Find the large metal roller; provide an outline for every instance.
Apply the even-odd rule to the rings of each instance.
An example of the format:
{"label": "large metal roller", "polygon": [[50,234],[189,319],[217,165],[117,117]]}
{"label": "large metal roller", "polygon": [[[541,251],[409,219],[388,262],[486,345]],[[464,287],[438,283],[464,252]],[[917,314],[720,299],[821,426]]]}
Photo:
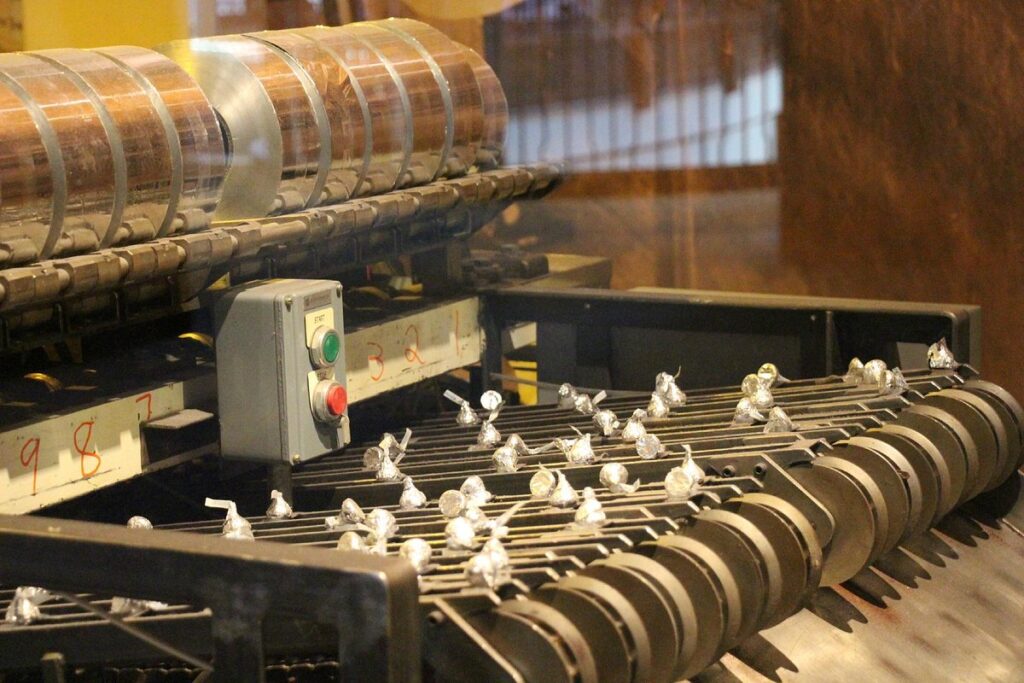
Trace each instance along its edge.
{"label": "large metal roller", "polygon": [[155,51],[131,46],[115,46],[96,50],[126,71],[146,92],[160,118],[165,134],[170,142],[170,150],[173,161],[171,182],[171,206],[158,230],[159,236],[202,229],[209,225],[213,210],[219,202],[226,168],[225,142],[213,107],[194,80],[175,62]]}
{"label": "large metal roller", "polygon": [[362,193],[368,171],[372,162],[372,116],[364,93],[357,79],[353,78],[345,64],[330,50],[308,36],[292,31],[269,31],[250,35],[285,53],[307,73],[315,86],[323,106],[329,130],[329,166],[326,179],[318,204],[328,204],[342,201]]}
{"label": "large metal roller", "polygon": [[[36,130],[26,129],[22,109],[8,106],[4,111],[14,117],[13,126],[0,120],[0,134],[9,139],[26,133],[27,142],[5,140],[2,149],[10,149],[24,145],[34,153],[32,166],[23,168],[21,182],[12,183],[13,193],[8,197],[8,186],[3,186],[4,240],[30,239],[38,252],[26,260],[44,259],[54,255],[86,252],[112,244],[120,216],[117,193],[118,183],[123,181],[123,169],[115,164],[115,151],[110,136],[114,124],[90,96],[84,83],[56,64],[27,53],[0,54],[0,82],[21,101],[21,107],[28,111]],[[8,205],[15,226],[24,226],[24,230],[8,229]],[[7,247],[20,261],[25,250]],[[42,237],[43,229],[35,227],[36,222],[46,225],[46,238]]]}
{"label": "large metal roller", "polygon": [[330,165],[320,158],[324,151],[329,160],[329,136],[323,104],[311,79],[295,62],[262,41],[244,36],[225,36],[171,42],[158,48],[180,64],[198,83],[223,121],[229,161],[222,197],[215,214],[216,219],[248,218],[277,212],[298,210],[317,203],[326,178],[319,170]]}
{"label": "large metal roller", "polygon": [[465,47],[454,42],[438,30],[426,24],[408,19],[390,19],[378,25],[397,34],[418,52],[441,87],[445,105],[446,125],[446,153],[443,166],[439,171],[449,177],[465,174],[477,161],[477,152],[483,140],[483,98],[474,69]]}
{"label": "large metal roller", "polygon": [[71,49],[58,49],[35,52],[35,57],[48,61],[79,87],[96,109],[111,145],[114,174],[114,196],[107,242],[113,244],[141,241],[154,238],[165,225],[172,208],[172,183],[180,173],[171,150],[171,142],[157,108],[144,88],[117,64],[100,53]]}
{"label": "large metal roller", "polygon": [[91,50],[62,49],[0,56],[0,269],[209,227],[211,220],[237,220],[297,211],[468,173],[473,167],[491,168],[499,162],[509,115],[504,93],[494,72],[477,54],[427,25],[406,19],[176,41],[152,51],[125,46]]}

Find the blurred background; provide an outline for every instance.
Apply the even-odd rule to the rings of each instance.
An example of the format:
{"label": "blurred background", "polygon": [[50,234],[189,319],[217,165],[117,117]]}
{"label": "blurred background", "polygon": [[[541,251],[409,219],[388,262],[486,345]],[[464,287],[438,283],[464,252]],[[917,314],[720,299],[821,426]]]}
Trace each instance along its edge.
{"label": "blurred background", "polygon": [[983,361],[986,376],[1022,396],[1024,221],[1024,3],[1019,0],[518,0],[0,0],[0,47],[5,50],[126,43],[152,45],[174,38],[398,16],[422,18],[483,53],[502,78],[512,111],[506,162],[565,160],[573,175],[545,201],[513,207],[475,238],[481,247],[513,242],[532,250],[605,256],[614,260],[613,287],[651,286],[981,304],[984,318]]}

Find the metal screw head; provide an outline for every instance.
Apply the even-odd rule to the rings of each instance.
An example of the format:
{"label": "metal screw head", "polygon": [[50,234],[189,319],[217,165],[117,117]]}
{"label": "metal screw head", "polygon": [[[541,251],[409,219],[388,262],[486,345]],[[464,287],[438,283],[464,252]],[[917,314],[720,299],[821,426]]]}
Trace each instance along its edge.
{"label": "metal screw head", "polygon": [[289,295],[284,298],[284,303],[287,310],[291,310],[292,306],[293,306],[294,300],[293,296]]}
{"label": "metal screw head", "polygon": [[301,463],[302,461],[301,455],[297,453],[296,453],[291,456],[291,462],[293,465],[297,465]]}

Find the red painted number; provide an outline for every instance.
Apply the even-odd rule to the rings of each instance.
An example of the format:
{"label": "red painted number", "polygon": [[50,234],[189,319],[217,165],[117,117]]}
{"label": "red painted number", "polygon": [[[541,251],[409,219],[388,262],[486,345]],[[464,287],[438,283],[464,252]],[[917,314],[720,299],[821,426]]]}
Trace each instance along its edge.
{"label": "red painted number", "polygon": [[152,393],[146,393],[135,399],[136,404],[140,403],[145,402],[146,410],[146,416],[144,421],[149,421],[152,417]]}
{"label": "red painted number", "polygon": [[20,453],[20,461],[23,467],[27,468],[31,467],[33,472],[32,487],[32,493],[35,494],[37,489],[37,478],[40,448],[40,438],[32,438],[25,442]]}
{"label": "red painted number", "polygon": [[383,349],[381,345],[373,342],[368,342],[368,347],[376,348],[376,353],[368,355],[368,361],[372,364],[377,364],[377,370],[375,371],[371,370],[370,377],[372,381],[377,382],[383,377],[384,373]]}
{"label": "red painted number", "polygon": [[425,362],[420,356],[418,352],[419,340],[419,331],[417,325],[410,325],[407,329],[405,333],[407,340],[412,336],[412,341],[407,346],[404,353],[406,359],[410,364],[414,363],[425,364]]}
{"label": "red painted number", "polygon": [[[95,448],[89,450],[89,443],[92,439],[94,423],[93,421],[85,421],[76,428],[73,434],[73,440],[75,449],[80,457],[80,464],[82,477],[86,479],[96,474],[102,464],[102,458]],[[87,469],[86,463],[87,459],[91,459],[93,466]]]}

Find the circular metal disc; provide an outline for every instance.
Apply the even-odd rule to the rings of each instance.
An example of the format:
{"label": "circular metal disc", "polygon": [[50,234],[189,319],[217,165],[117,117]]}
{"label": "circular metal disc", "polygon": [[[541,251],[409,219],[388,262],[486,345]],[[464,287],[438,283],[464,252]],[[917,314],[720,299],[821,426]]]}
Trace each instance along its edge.
{"label": "circular metal disc", "polygon": [[767,507],[778,514],[795,532],[803,547],[804,551],[807,576],[806,577],[807,585],[804,598],[808,597],[819,587],[822,568],[823,551],[814,527],[807,518],[794,504],[777,496],[761,493],[753,493],[744,495],[747,500]]}
{"label": "circular metal disc", "polygon": [[869,563],[876,538],[875,517],[866,495],[857,484],[841,471],[812,462],[811,467],[794,467],[786,471],[829,510],[835,521],[835,530],[831,541],[824,551],[823,565],[820,585],[831,585],[840,583],[853,577]]}
{"label": "circular metal disc", "polygon": [[[907,495],[908,511],[906,526],[898,542],[906,541],[924,529],[920,525],[930,523],[930,516],[925,520],[924,513],[927,507],[921,480],[915,468],[901,451],[882,440],[869,436],[860,435],[849,439],[849,445],[864,448],[876,453],[890,462],[902,480]],[[937,500],[937,485],[932,497],[931,505],[935,505]]]}
{"label": "circular metal disc", "polygon": [[[97,50],[132,75],[148,92],[162,118],[170,139],[176,168],[180,168],[180,178],[172,178],[172,190],[177,197],[174,213],[161,229],[160,236],[186,230],[205,228],[219,200],[227,163],[225,143],[214,109],[200,88],[182,68],[165,56],[152,50],[127,46],[117,46]],[[187,220],[177,220],[177,215],[188,216]]]}
{"label": "circular metal disc", "polygon": [[473,616],[470,620],[474,627],[484,635],[488,642],[528,680],[543,680],[561,683],[572,683],[575,665],[566,649],[559,643],[559,639],[524,616],[495,609]]}
{"label": "circular metal disc", "polygon": [[1024,458],[1024,431],[1022,431],[1024,416],[1020,413],[1021,407],[1010,395],[999,387],[990,383],[971,380],[963,386],[965,390],[987,399],[995,408],[997,404],[1002,408],[996,412],[1009,417],[1010,423],[1007,427],[1008,444],[1011,452],[1011,456],[1015,455],[1016,459],[1012,469],[1020,467]]}
{"label": "circular metal disc", "polygon": [[940,502],[941,484],[934,464],[917,443],[900,434],[879,429],[873,429],[865,432],[862,438],[871,438],[889,445],[898,451],[906,459],[916,476],[916,480],[920,488],[920,509],[916,523],[908,533],[913,537],[930,528],[936,517]]}
{"label": "circular metal disc", "polygon": [[777,613],[768,615],[764,621],[764,628],[779,623],[799,609],[807,587],[807,566],[802,543],[790,526],[773,511],[766,507],[745,500],[746,496],[740,496],[729,500],[722,504],[722,509],[734,512],[755,524],[768,538],[779,560],[782,574],[783,594],[780,609]]}
{"label": "circular metal disc", "polygon": [[954,487],[948,464],[936,445],[925,435],[910,427],[901,424],[889,423],[881,428],[878,433],[890,434],[901,438],[911,443],[920,454],[927,459],[927,463],[936,480],[938,487],[938,502],[930,525],[933,525],[955,507],[958,494]]}
{"label": "circular metal disc", "polygon": [[999,455],[999,447],[992,427],[981,413],[974,407],[968,403],[940,392],[926,397],[919,404],[940,407],[955,415],[971,435],[977,447],[979,471],[974,496],[987,489],[998,471]]}
{"label": "circular metal disc", "polygon": [[885,552],[885,547],[889,526],[889,515],[886,501],[881,489],[868,472],[853,462],[832,456],[820,456],[814,460],[816,465],[837,470],[846,476],[858,486],[869,502],[874,520],[874,540],[867,564],[874,562]]}
{"label": "circular metal disc", "polygon": [[[981,467],[980,458],[976,442],[967,428],[954,413],[939,406],[917,404],[904,409],[903,413],[924,415],[937,421],[951,433],[959,443],[965,459],[966,476],[965,489],[958,502],[960,504],[974,497],[981,489],[982,483],[980,479]],[[957,412],[963,412],[966,408],[956,405]]]}
{"label": "circular metal disc", "polygon": [[888,514],[888,527],[883,529],[885,538],[882,551],[886,552],[897,546],[909,526],[909,499],[903,477],[893,463],[873,450],[852,445],[842,445],[833,450],[832,455],[856,464],[866,472],[881,492],[885,500],[885,504]]}
{"label": "circular metal disc", "polygon": [[747,547],[761,575],[761,584],[765,590],[765,595],[761,606],[757,613],[758,628],[772,615],[778,612],[781,606],[783,586],[780,563],[774,549],[765,535],[757,526],[745,518],[733,512],[719,509],[709,509],[699,512],[700,518],[718,523],[734,531]]}
{"label": "circular metal disc", "polygon": [[692,658],[678,662],[675,674],[678,680],[688,678],[701,671],[713,662],[723,636],[726,610],[721,590],[704,564],[692,554],[663,543],[648,542],[640,545],[637,551],[649,555],[652,559],[666,567],[680,582],[690,595],[697,617],[698,628]]}
{"label": "circular metal disc", "polygon": [[710,547],[694,538],[683,535],[674,535],[670,534],[660,538],[658,542],[663,542],[693,555],[707,567],[724,598],[725,614],[725,622],[722,641],[719,646],[719,654],[733,645],[737,640],[742,620],[742,605],[740,593],[734,575],[722,558]]}
{"label": "circular metal disc", "polygon": [[756,631],[765,605],[766,589],[758,561],[738,531],[731,527],[711,519],[706,519],[699,513],[685,519],[680,535],[697,540],[710,548],[720,556],[733,574],[739,591],[741,619],[737,640],[741,641]]}
{"label": "circular metal disc", "polygon": [[696,613],[690,597],[685,588],[674,575],[663,566],[650,558],[633,552],[613,553],[608,559],[597,562],[622,567],[647,575],[654,585],[663,592],[663,596],[669,604],[677,627],[681,642],[676,662],[690,659],[695,649],[697,640],[696,636],[698,627]]}
{"label": "circular metal disc", "polygon": [[[988,422],[993,431],[996,440],[998,457],[993,478],[985,490],[991,490],[1004,482],[1014,470],[1019,456],[1016,446],[1016,430],[1012,417],[1006,409],[991,399],[987,399],[973,392],[956,389],[941,391],[939,395],[947,395],[967,403],[980,412]],[[1011,448],[1011,439],[1015,444]]]}
{"label": "circular metal disc", "polygon": [[596,600],[579,591],[561,587],[557,584],[548,584],[531,591],[530,598],[547,604],[571,619],[589,645],[602,682],[628,683],[631,679],[630,660],[630,651],[612,615]]}
{"label": "circular metal disc", "polygon": [[576,575],[564,578],[558,582],[559,588],[577,590],[595,599],[614,616],[631,652],[630,662],[634,680],[647,680],[651,677],[652,664],[651,635],[633,603],[616,588],[595,578]]}
{"label": "circular metal disc", "polygon": [[[226,125],[230,152],[230,164],[225,176],[221,200],[216,210],[216,217],[221,220],[262,216],[272,213],[284,174],[284,129],[273,99],[261,83],[268,76],[261,67],[287,69],[282,59],[267,46],[241,37],[175,41],[159,47],[160,51],[184,67],[201,88]],[[292,141],[302,140],[301,131],[297,129],[288,138]]]}
{"label": "circular metal disc", "polygon": [[597,669],[589,644],[579,631],[574,620],[567,617],[557,610],[542,602],[529,599],[514,599],[503,602],[496,610],[506,614],[515,614],[525,617],[549,633],[557,636],[561,644],[569,653],[577,673],[578,680],[596,682],[598,678]]}
{"label": "circular metal disc", "polygon": [[1018,467],[1024,466],[1024,410],[1019,403],[1008,391],[993,383],[972,378],[963,385],[965,390],[981,392],[993,397],[1002,402],[1012,415],[1017,425],[1018,441],[1022,446],[1018,462]]}
{"label": "circular metal disc", "polygon": [[651,637],[651,672],[649,680],[670,682],[674,680],[673,674],[681,642],[669,605],[658,591],[646,577],[625,567],[604,565],[593,563],[581,571],[578,575],[596,579],[616,588],[636,606],[638,614],[644,622]]}
{"label": "circular metal disc", "polygon": [[[965,491],[967,473],[966,456],[959,441],[949,428],[939,420],[924,414],[905,411],[899,415],[896,421],[887,424],[886,427],[897,427],[905,428],[926,439],[932,445],[946,467],[946,471],[950,481],[950,498],[947,502],[949,509],[955,508]],[[944,514],[940,506],[940,514]]]}

